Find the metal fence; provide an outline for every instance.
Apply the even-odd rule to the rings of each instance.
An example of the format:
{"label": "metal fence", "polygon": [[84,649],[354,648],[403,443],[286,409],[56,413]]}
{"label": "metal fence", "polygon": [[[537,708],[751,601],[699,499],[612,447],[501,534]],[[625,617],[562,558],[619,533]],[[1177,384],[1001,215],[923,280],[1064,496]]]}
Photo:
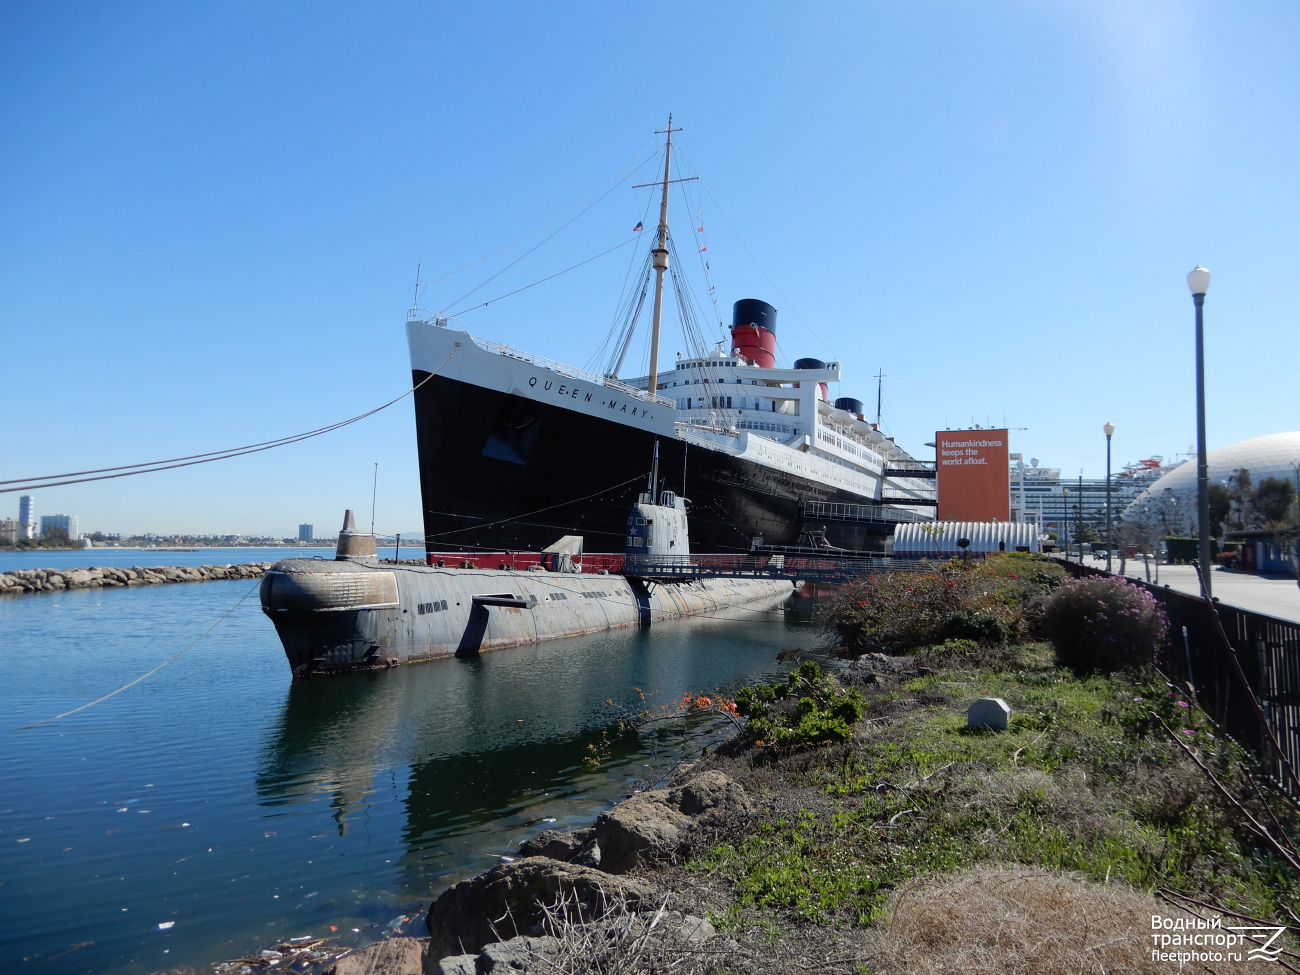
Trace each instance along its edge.
{"label": "metal fence", "polygon": [[[1248,697],[1216,627],[1213,610],[1202,598],[1138,580],[1127,580],[1145,588],[1163,606],[1170,624],[1170,640],[1157,661],[1162,671],[1176,684],[1187,687],[1197,704],[1259,761],[1263,768],[1273,779],[1295,795],[1295,788],[1289,782]],[[1300,624],[1215,602],[1219,618],[1246,681],[1260,705],[1283,754],[1294,769],[1300,767]],[[1075,577],[1105,575],[1104,571],[1070,562],[1062,562]]]}

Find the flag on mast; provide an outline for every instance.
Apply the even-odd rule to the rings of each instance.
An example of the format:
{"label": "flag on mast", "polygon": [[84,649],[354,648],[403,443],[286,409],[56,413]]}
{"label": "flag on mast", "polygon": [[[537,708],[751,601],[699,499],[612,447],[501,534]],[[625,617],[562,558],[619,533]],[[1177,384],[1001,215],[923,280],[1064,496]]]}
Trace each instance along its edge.
{"label": "flag on mast", "polygon": [[643,222],[638,222],[633,229],[633,232],[639,232],[643,231]]}

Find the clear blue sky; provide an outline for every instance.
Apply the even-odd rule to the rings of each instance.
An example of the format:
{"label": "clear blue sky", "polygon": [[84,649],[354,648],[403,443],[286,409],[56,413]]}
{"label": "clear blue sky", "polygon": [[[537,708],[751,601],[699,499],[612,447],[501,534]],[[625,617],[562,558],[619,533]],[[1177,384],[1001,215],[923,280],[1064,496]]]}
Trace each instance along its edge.
{"label": "clear blue sky", "polygon": [[[1104,471],[1103,422],[1114,421],[1116,462],[1185,451],[1194,440],[1192,307],[1183,276],[1198,261],[1215,272],[1207,305],[1210,446],[1294,428],[1300,214],[1300,9],[1293,3],[627,3],[623,4],[10,3],[0,6],[0,329],[4,350],[3,477],[35,475],[235,446],[349,417],[398,394],[410,381],[403,326],[418,262],[429,279],[488,254],[571,208],[639,154],[673,111],[686,153],[779,295],[711,208],[703,217],[720,303],[760,296],[779,306],[782,351],[843,360],[843,394],[874,398],[874,372],[886,372],[885,427],[918,456],[938,426],[1008,421],[1013,447],[1071,473]],[[278,451],[186,471],[41,491],[37,511],[78,513],[84,530],[293,533],[301,520],[332,533],[345,506],[369,510],[372,462],[380,461],[379,531],[419,531],[421,524],[412,413],[407,403],[345,431]],[[472,332],[581,366],[609,330],[629,256],[628,249],[465,318]],[[477,296],[492,298],[623,241],[647,199],[625,186]],[[428,285],[422,304],[438,310],[526,249],[526,243],[483,265]],[[680,212],[674,227],[690,259],[689,227]],[[670,325],[664,353],[683,347]]]}

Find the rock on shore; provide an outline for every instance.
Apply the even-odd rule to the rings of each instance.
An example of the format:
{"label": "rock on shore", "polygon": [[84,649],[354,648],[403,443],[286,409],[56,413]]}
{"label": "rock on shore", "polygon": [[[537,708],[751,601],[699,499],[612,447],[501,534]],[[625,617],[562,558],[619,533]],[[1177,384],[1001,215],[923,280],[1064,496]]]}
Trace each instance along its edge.
{"label": "rock on shore", "polygon": [[108,588],[219,580],[258,579],[275,564],[267,561],[243,564],[188,566],[159,566],[123,568],[97,567],[66,569],[25,569],[0,573],[0,595],[40,592],[51,592],[69,589]]}
{"label": "rock on shore", "polygon": [[657,887],[650,878],[619,876],[640,866],[670,859],[688,848],[699,833],[753,814],[754,805],[744,789],[721,771],[706,771],[677,786],[636,794],[599,816],[594,827],[567,832],[545,831],[520,845],[521,860],[505,863],[446,889],[431,905],[426,919],[430,940],[424,968],[426,975],[460,975],[531,968],[520,959],[532,959],[544,970],[546,959],[560,948],[553,936],[557,924],[581,931],[597,922],[619,925],[618,919],[667,911],[677,920],[663,931],[678,940],[694,941],[714,935],[705,922],[676,913],[678,897]]}
{"label": "rock on shore", "polygon": [[602,869],[615,874],[627,872],[642,863],[672,857],[685,847],[694,832],[752,812],[752,804],[742,787],[719,770],[700,774],[678,788],[653,790],[635,795],[599,816],[594,827]]}
{"label": "rock on shore", "polygon": [[443,957],[481,951],[486,945],[522,935],[534,937],[543,933],[547,907],[574,923],[658,904],[653,887],[637,881],[611,876],[599,870],[544,857],[530,857],[519,861],[502,864],[484,874],[462,881],[443,892],[431,906],[426,919],[430,940],[426,970]]}

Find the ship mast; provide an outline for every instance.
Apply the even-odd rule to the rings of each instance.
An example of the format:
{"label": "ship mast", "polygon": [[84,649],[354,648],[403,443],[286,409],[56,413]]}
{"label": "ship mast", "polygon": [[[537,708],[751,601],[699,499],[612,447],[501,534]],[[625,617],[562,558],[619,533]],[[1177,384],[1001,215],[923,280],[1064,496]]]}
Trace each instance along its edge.
{"label": "ship mast", "polygon": [[671,146],[671,136],[674,131],[670,112],[666,131],[667,139],[657,246],[652,252],[652,261],[656,276],[652,323],[652,331],[647,391],[653,397],[656,393],[662,309],[664,274],[668,267],[667,237],[668,233],[667,221],[670,177]]}

